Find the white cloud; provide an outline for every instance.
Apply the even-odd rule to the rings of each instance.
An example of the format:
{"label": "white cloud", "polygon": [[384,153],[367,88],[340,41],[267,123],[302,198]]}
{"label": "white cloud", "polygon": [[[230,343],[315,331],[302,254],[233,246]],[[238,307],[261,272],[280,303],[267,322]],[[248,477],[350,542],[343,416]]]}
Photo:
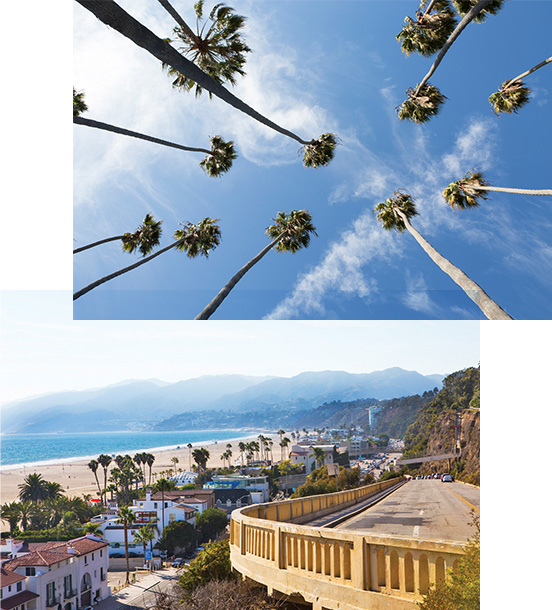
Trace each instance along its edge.
{"label": "white cloud", "polygon": [[411,309],[435,317],[439,317],[439,309],[436,304],[432,301],[427,291],[426,283],[422,275],[418,275],[414,278],[407,269],[406,274],[406,294],[401,297],[404,304]]}

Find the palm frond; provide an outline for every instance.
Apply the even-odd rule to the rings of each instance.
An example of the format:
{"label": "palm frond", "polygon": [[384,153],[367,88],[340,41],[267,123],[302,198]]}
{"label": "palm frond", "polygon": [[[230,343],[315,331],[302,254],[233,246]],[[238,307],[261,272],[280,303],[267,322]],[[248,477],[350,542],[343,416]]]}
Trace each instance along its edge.
{"label": "palm frond", "polygon": [[287,251],[294,253],[310,244],[311,234],[317,235],[316,229],[312,223],[312,215],[306,210],[292,210],[289,215],[285,212],[279,212],[274,219],[275,224],[268,227],[265,232],[271,239],[275,239],[284,234],[275,247],[278,252]]}
{"label": "palm frond", "polygon": [[507,114],[517,113],[519,109],[529,103],[531,90],[524,85],[522,81],[505,81],[497,92],[493,93],[489,98],[492,110],[498,117],[500,113],[509,113]]}
{"label": "palm frond", "polygon": [[390,230],[394,229],[398,232],[402,232],[407,228],[401,216],[397,212],[397,208],[406,216],[408,220],[419,213],[416,210],[414,202],[411,196],[399,189],[395,191],[392,197],[387,199],[383,203],[379,203],[375,208],[376,216],[385,230]]}
{"label": "palm frond", "polygon": [[463,209],[470,208],[474,208],[479,206],[479,199],[484,200],[488,199],[484,191],[480,190],[476,187],[486,187],[487,183],[482,173],[475,170],[470,171],[472,172],[467,172],[463,178],[448,185],[443,192],[443,196],[449,205],[453,208]]}
{"label": "palm frond", "polygon": [[77,92],[73,87],[73,116],[80,116],[84,112],[88,110],[88,107],[84,101],[84,91]]}
{"label": "palm frond", "polygon": [[211,143],[211,154],[206,156],[199,164],[208,176],[214,177],[218,177],[227,172],[232,167],[233,161],[238,156],[235,151],[233,141],[226,142],[219,136],[210,137]]}
{"label": "palm frond", "polygon": [[313,140],[307,145],[301,148],[298,154],[303,154],[303,163],[304,167],[312,167],[317,168],[323,166],[327,166],[333,158],[335,153],[335,147],[340,143],[334,133],[326,133]]}
{"label": "palm frond", "polygon": [[407,56],[414,52],[419,53],[424,56],[430,56],[440,50],[458,23],[453,10],[448,0],[440,0],[433,5],[429,13],[423,10],[426,2],[422,2],[416,13],[416,21],[407,16],[405,20],[405,25],[401,31],[396,37],[401,44],[401,50]]}
{"label": "palm frond", "polygon": [[[491,15],[496,15],[502,8],[505,0],[494,0],[489,4],[472,20],[476,23],[482,23]],[[453,0],[453,3],[457,10],[462,17],[472,8],[476,5],[479,0]]]}
{"label": "palm frond", "polygon": [[416,96],[416,88],[411,88],[407,90],[407,94],[408,98],[396,109],[399,120],[409,120],[418,124],[423,124],[438,114],[443,103],[446,98],[435,86],[425,83]]}
{"label": "palm frond", "polygon": [[214,250],[220,243],[221,239],[221,232],[219,227],[216,223],[221,219],[213,219],[206,217],[196,225],[190,222],[180,223],[183,229],[177,229],[174,233],[174,238],[183,241],[175,247],[180,251],[185,251],[188,257],[193,258],[199,255],[202,255],[208,258],[210,251]]}

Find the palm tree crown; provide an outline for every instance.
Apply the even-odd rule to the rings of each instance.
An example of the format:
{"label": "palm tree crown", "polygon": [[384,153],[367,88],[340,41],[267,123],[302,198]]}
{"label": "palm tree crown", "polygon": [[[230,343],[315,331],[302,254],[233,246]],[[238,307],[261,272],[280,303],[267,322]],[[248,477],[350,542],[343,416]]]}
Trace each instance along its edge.
{"label": "palm tree crown", "polygon": [[155,221],[152,215],[147,213],[141,225],[132,233],[124,233],[122,240],[122,246],[124,251],[132,253],[138,250],[144,257],[148,254],[159,244],[162,231],[161,227],[162,221]]}
{"label": "palm tree crown", "polygon": [[434,0],[428,4],[426,0],[422,0],[419,8],[416,12],[416,21],[407,16],[405,20],[405,25],[401,31],[396,37],[401,44],[401,50],[407,56],[414,51],[424,56],[430,56],[437,52],[444,44],[457,25],[455,13],[450,4],[449,0]]}
{"label": "palm tree crown", "polygon": [[225,142],[219,135],[210,137],[211,145],[211,152],[199,164],[208,176],[213,177],[218,177],[229,170],[232,166],[233,161],[238,156],[235,151],[233,141]]}
{"label": "palm tree crown", "polygon": [[399,120],[409,120],[415,123],[422,124],[428,121],[439,113],[441,106],[446,98],[435,86],[426,83],[421,87],[407,89],[407,94],[408,98],[396,109]]}
{"label": "palm tree crown", "polygon": [[[175,27],[173,31],[177,38],[183,45],[178,50],[207,74],[220,84],[227,83],[234,85],[236,81],[236,75],[245,75],[243,68],[246,61],[245,54],[251,51],[241,37],[240,31],[245,22],[245,18],[234,13],[233,9],[221,3],[216,4],[203,24],[203,0],[198,0],[194,5],[196,16],[196,32],[192,31],[180,18],[180,27]],[[169,75],[177,78],[172,82],[173,87],[189,91],[195,87],[195,94],[199,97],[203,92],[203,87],[168,64],[162,64]]]}
{"label": "palm tree crown", "polygon": [[302,248],[306,248],[310,244],[311,234],[317,235],[314,225],[312,223],[312,215],[306,210],[292,210],[289,215],[284,212],[279,212],[274,220],[275,224],[268,227],[265,232],[270,237],[274,240],[279,239],[275,246],[277,252],[288,251],[295,253]]}
{"label": "palm tree crown", "polygon": [[398,213],[398,209],[406,216],[408,220],[419,213],[416,210],[415,205],[410,195],[399,190],[397,190],[391,198],[386,199],[384,203],[378,204],[375,209],[377,213],[377,219],[381,222],[384,229],[389,230],[395,229],[398,232],[403,232],[406,228],[404,221]]}
{"label": "palm tree crown", "polygon": [[[472,20],[476,23],[480,23],[486,20],[488,16],[497,14],[503,6],[504,0],[492,0],[489,4],[482,9]],[[477,3],[480,0],[453,0],[453,3],[461,16],[465,16]]]}
{"label": "palm tree crown", "polygon": [[84,101],[84,91],[78,92],[73,87],[73,116],[80,116],[80,114],[88,110],[88,106]]}
{"label": "palm tree crown", "polygon": [[478,199],[484,200],[488,198],[485,193],[481,188],[487,185],[482,173],[474,170],[470,172],[467,172],[463,178],[448,185],[443,192],[443,196],[449,205],[453,208],[464,209],[469,208],[478,207],[479,203]]}
{"label": "palm tree crown", "polygon": [[310,167],[317,168],[323,166],[327,166],[333,158],[335,153],[335,148],[338,144],[338,140],[334,134],[330,133],[326,133],[313,140],[299,150],[299,154],[303,154],[303,163],[304,167]]}
{"label": "palm tree crown", "polygon": [[185,251],[189,258],[193,258],[199,255],[204,255],[207,259],[210,251],[215,249],[220,244],[221,234],[219,227],[216,223],[219,219],[213,219],[206,217],[196,225],[189,222],[182,223],[183,229],[177,229],[174,234],[175,238],[181,242],[176,245],[177,250],[181,251]]}

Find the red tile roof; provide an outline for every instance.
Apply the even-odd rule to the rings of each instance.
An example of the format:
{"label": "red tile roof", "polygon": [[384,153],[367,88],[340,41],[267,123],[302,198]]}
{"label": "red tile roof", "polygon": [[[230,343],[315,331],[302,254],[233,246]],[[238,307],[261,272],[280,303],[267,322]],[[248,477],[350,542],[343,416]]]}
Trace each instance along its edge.
{"label": "red tile roof", "polygon": [[15,583],[25,579],[25,576],[20,575],[14,572],[8,571],[1,567],[0,572],[0,586],[3,587],[8,586]]}
{"label": "red tile roof", "polygon": [[11,571],[20,566],[49,566],[59,562],[64,561],[74,556],[66,552],[53,551],[45,550],[41,551],[37,550],[5,562],[3,565],[4,569]]}
{"label": "red tile roof", "polygon": [[1,610],[10,610],[33,599],[39,598],[39,595],[30,591],[23,591],[15,595],[1,600],[0,604]]}

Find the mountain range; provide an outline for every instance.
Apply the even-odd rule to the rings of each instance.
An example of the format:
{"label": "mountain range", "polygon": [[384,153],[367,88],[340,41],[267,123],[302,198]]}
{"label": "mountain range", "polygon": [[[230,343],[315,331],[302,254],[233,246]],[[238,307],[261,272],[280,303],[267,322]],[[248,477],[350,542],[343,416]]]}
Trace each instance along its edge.
{"label": "mountain range", "polygon": [[278,408],[297,411],[307,410],[330,401],[349,401],[365,398],[385,399],[418,394],[441,386],[444,375],[424,375],[396,367],[370,373],[353,374],[342,371],[305,372],[289,378],[234,375],[211,375],[170,383],[163,382],[156,379],[126,381],[113,385],[95,389],[54,393],[8,403],[2,407],[1,421],[3,433],[72,432],[153,429],[162,421],[179,414],[210,411],[243,412]]}

